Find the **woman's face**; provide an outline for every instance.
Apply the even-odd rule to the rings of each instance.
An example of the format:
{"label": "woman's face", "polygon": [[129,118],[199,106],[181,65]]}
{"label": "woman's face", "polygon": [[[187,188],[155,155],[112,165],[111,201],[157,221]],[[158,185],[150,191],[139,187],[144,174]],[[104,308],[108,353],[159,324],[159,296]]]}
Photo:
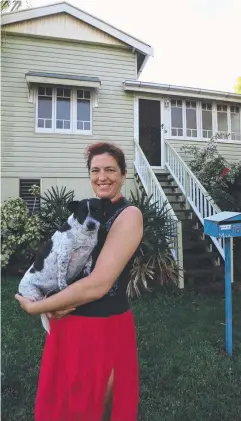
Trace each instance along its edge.
{"label": "woman's face", "polygon": [[125,176],[121,174],[120,168],[117,162],[114,157],[107,153],[97,155],[92,158],[90,169],[90,178],[92,187],[96,195],[100,198],[107,198],[111,200],[116,200],[120,195],[122,185],[125,179]]}

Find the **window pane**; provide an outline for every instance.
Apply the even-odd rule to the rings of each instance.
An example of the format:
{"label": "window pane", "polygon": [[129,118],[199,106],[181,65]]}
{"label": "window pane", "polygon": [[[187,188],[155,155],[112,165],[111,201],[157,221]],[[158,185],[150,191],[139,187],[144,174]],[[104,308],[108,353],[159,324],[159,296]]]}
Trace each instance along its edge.
{"label": "window pane", "polygon": [[57,88],[57,95],[58,97],[62,97],[63,95],[63,88]]}
{"label": "window pane", "polygon": [[45,127],[48,128],[52,128],[52,120],[47,120],[49,119],[45,120]]}
{"label": "window pane", "polygon": [[227,113],[225,112],[219,112],[219,110],[217,114],[218,124],[218,130],[221,131],[226,131],[228,130]]}
{"label": "window pane", "polygon": [[82,99],[77,99],[77,120],[80,121],[85,121],[90,122],[90,101]]}
{"label": "window pane", "polygon": [[202,124],[203,130],[212,130],[212,112],[210,111],[202,110]]}
{"label": "window pane", "polygon": [[59,129],[63,129],[63,120],[57,120],[56,123],[56,128]]}
{"label": "window pane", "polygon": [[77,98],[83,98],[84,96],[84,91],[82,90],[77,90]]}
{"label": "window pane", "polygon": [[52,96],[52,88],[46,87],[46,95]]}
{"label": "window pane", "polygon": [[182,108],[173,107],[172,106],[171,111],[172,127],[175,128],[181,128],[183,127],[182,120]]}
{"label": "window pane", "polygon": [[232,106],[231,109],[231,139],[234,140],[239,140],[241,139],[240,120],[240,114],[239,107],[235,106]]}
{"label": "window pane", "polygon": [[84,129],[86,130],[90,130],[90,122],[84,122]]}
{"label": "window pane", "polygon": [[197,128],[196,119],[196,110],[194,109],[186,109],[186,123],[187,129],[195,129]]}
{"label": "window pane", "polygon": [[43,96],[39,96],[38,99],[38,118],[45,118],[52,119],[52,97]]}
{"label": "window pane", "polygon": [[83,130],[83,122],[78,121],[77,124],[77,130]]}
{"label": "window pane", "polygon": [[44,128],[44,119],[38,119],[38,127],[40,128]]}
{"label": "window pane", "polygon": [[38,90],[38,95],[45,95],[45,87],[39,87]]}
{"label": "window pane", "polygon": [[84,91],[84,98],[89,99],[90,99],[90,91]]}
{"label": "window pane", "polygon": [[240,132],[240,114],[238,113],[231,113],[231,131],[234,132]]}
{"label": "window pane", "polygon": [[[56,117],[57,121],[56,123],[56,127],[60,129],[70,129],[70,98],[58,97],[57,98],[57,104]],[[60,123],[61,121],[61,125]]]}
{"label": "window pane", "polygon": [[38,89],[38,127],[41,128],[52,128],[52,88],[40,87]]}
{"label": "window pane", "polygon": [[70,129],[70,121],[64,121],[64,129]]}

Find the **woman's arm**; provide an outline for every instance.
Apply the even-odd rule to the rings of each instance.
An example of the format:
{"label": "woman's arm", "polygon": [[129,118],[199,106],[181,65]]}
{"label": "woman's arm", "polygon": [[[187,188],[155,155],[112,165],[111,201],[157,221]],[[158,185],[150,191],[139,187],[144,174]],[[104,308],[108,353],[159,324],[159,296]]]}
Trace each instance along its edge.
{"label": "woman's arm", "polygon": [[37,314],[46,313],[86,304],[99,299],[107,293],[123,270],[130,259],[132,257],[141,241],[143,234],[143,219],[140,211],[137,207],[130,206],[122,211],[113,224],[108,235],[97,261],[94,269],[90,275],[72,284],[62,291],[50,297],[37,302],[32,302],[18,295],[14,296],[25,310],[31,314]]}

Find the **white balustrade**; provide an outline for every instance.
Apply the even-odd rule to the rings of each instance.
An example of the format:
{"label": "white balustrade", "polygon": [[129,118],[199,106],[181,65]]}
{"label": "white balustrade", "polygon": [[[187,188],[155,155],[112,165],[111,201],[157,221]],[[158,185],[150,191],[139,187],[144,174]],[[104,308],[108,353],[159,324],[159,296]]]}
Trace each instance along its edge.
{"label": "white balustrade", "polygon": [[[204,218],[208,217],[221,212],[220,208],[217,206],[211,197],[181,157],[167,141],[165,144],[165,165],[181,190],[185,197],[187,201],[199,219],[203,226],[204,224]],[[212,240],[223,259],[225,259],[224,246],[224,239],[211,237]]]}
{"label": "white balustrade", "polygon": [[171,236],[168,240],[170,245],[170,249],[174,258],[178,265],[179,271],[179,287],[182,288],[184,287],[183,273],[183,259],[182,236],[182,227],[181,223],[178,219],[164,192],[147,159],[138,143],[134,140],[135,150],[135,158],[134,165],[137,173],[148,197],[152,196],[152,203],[156,203],[159,210],[165,205],[169,219],[170,226],[171,230]]}

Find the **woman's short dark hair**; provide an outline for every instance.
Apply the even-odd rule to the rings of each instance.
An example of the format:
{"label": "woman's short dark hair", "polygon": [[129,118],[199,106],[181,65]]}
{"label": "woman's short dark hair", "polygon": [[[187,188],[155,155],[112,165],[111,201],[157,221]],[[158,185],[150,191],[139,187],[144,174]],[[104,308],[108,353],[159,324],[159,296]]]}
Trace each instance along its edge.
{"label": "woman's short dark hair", "polygon": [[90,170],[91,162],[94,156],[100,155],[106,153],[107,153],[113,157],[116,161],[121,171],[121,175],[125,175],[126,171],[126,166],[125,157],[123,151],[118,147],[113,144],[105,142],[100,142],[92,145],[87,148],[87,166],[90,173]]}

